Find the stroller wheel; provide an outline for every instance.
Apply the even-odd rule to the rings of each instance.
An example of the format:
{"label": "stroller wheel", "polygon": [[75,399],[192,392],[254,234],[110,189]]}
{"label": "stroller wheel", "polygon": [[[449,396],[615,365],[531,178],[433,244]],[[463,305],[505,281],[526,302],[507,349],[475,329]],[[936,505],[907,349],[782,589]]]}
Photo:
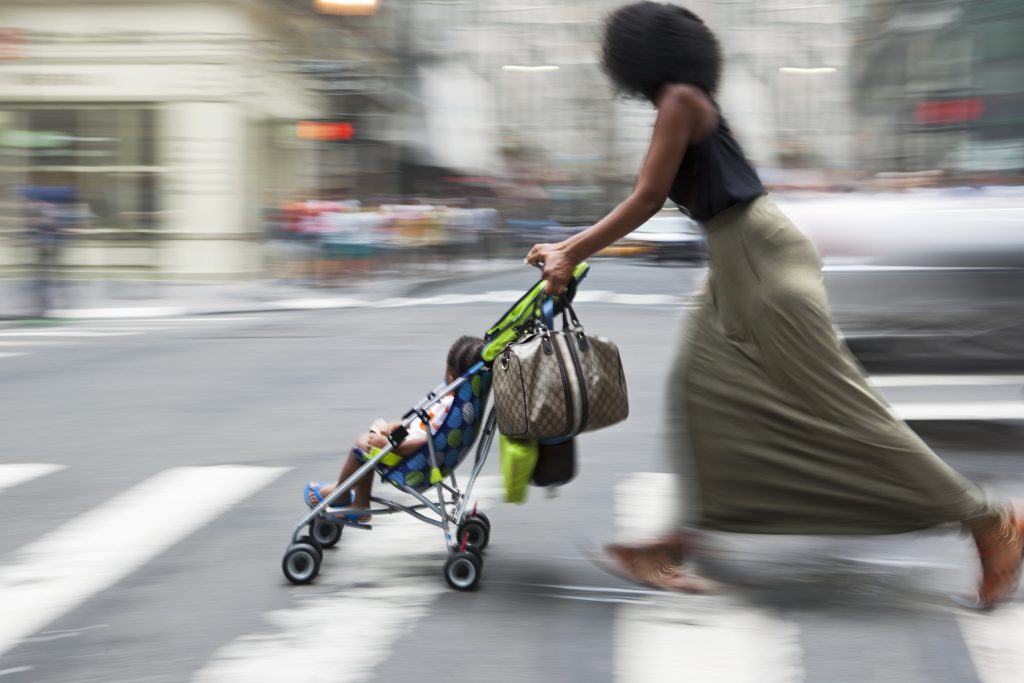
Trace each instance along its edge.
{"label": "stroller wheel", "polygon": [[476,512],[469,517],[470,518],[477,519],[483,522],[487,529],[489,534],[492,527],[491,523],[487,515],[482,512]]}
{"label": "stroller wheel", "polygon": [[294,584],[301,585],[310,583],[318,574],[321,564],[321,557],[314,547],[307,543],[301,542],[291,544],[286,551],[282,561],[282,569],[286,578]]}
{"label": "stroller wheel", "polygon": [[468,535],[468,545],[476,548],[482,551],[489,544],[490,527],[479,516],[465,518],[458,528],[458,540],[461,544],[462,539]]}
{"label": "stroller wheel", "polygon": [[482,551],[478,548],[472,545],[467,544],[466,551],[475,556],[482,570],[484,562],[484,557]]}
{"label": "stroller wheel", "polygon": [[343,525],[332,520],[322,517],[316,517],[309,524],[309,535],[323,548],[330,548],[337,544],[342,535]]}
{"label": "stroller wheel", "polygon": [[294,543],[300,543],[308,545],[315,551],[318,557],[318,561],[322,561],[323,557],[323,546],[316,538],[306,535],[302,535],[294,539]]}
{"label": "stroller wheel", "polygon": [[467,591],[474,590],[479,582],[482,567],[476,556],[470,552],[455,552],[450,555],[445,564],[444,569],[445,578],[449,586],[457,590]]}

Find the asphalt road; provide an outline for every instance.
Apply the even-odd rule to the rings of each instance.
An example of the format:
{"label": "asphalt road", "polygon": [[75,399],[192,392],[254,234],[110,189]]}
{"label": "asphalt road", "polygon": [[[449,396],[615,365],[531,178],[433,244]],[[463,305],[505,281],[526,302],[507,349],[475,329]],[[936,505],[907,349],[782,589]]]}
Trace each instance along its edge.
{"label": "asphalt road", "polygon": [[[1019,603],[984,617],[958,609],[949,597],[972,587],[976,571],[967,539],[950,532],[863,539],[722,537],[708,571],[728,583],[720,596],[687,597],[656,594],[610,578],[587,560],[586,549],[605,540],[645,535],[670,525],[678,501],[660,428],[667,357],[685,315],[678,301],[698,285],[700,270],[597,262],[577,310],[589,329],[617,340],[627,369],[632,411],[626,423],[579,438],[579,477],[553,497],[535,488],[525,506],[502,503],[495,448],[476,497],[494,525],[479,591],[451,592],[441,575],[445,547],[439,530],[407,518],[384,517],[371,532],[348,529],[311,586],[294,587],[283,579],[279,564],[293,526],[306,510],[300,494],[306,481],[333,478],[352,438],[374,419],[399,415],[439,381],[448,344],[459,334],[483,332],[536,276],[531,270],[426,287],[411,299],[337,310],[85,323],[0,330],[0,677],[3,683],[210,681],[408,681],[428,679],[487,681],[777,681],[950,683],[1024,681],[1024,609]],[[1024,377],[876,377],[895,407],[914,406],[921,432],[958,470],[1003,492],[1024,494],[1019,424],[1004,417],[1021,399]],[[961,422],[954,407],[970,404],[975,419]]]}

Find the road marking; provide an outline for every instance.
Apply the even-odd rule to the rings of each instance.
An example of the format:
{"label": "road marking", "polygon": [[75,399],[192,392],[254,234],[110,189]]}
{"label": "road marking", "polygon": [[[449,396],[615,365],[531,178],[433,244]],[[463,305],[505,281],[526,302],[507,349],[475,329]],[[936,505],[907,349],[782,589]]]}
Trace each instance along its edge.
{"label": "road marking", "polygon": [[77,331],[97,332],[105,334],[112,333],[142,334],[150,332],[160,328],[153,326],[140,326],[136,325],[130,326],[126,326],[98,325],[92,322],[82,325],[76,325],[74,329]]}
{"label": "road marking", "polygon": [[900,387],[948,386],[986,386],[1009,385],[1024,385],[1024,375],[873,375],[868,378],[873,386],[881,388]]}
{"label": "road marking", "polygon": [[[251,316],[245,316],[230,314],[219,314],[217,315],[202,315],[187,317],[177,317],[155,318],[151,320],[139,321],[152,329],[157,329],[165,326],[170,327],[177,323],[190,323],[252,321],[267,320],[267,315]],[[91,320],[87,322],[91,326],[115,325],[124,324],[126,320],[109,319],[107,320]]]}
{"label": "road marking", "polygon": [[31,666],[19,666],[21,667],[16,667],[0,670],[0,676],[4,676],[12,674],[26,672],[31,670],[35,667]]}
{"label": "road marking", "polygon": [[[372,534],[347,528],[337,550],[326,550],[322,570],[313,587],[294,587],[297,606],[265,615],[273,630],[240,638],[219,650],[210,661],[192,680],[198,683],[234,681],[277,683],[298,678],[308,682],[351,683],[368,680],[401,636],[417,628],[416,622],[427,614],[430,604],[440,595],[450,591],[442,575],[445,547],[441,531],[401,513],[376,520]],[[471,497],[483,508],[490,503],[489,495],[501,488],[495,477],[480,477]],[[340,658],[336,644],[344,649]],[[324,596],[324,588],[333,591]]]}
{"label": "road marking", "polygon": [[683,303],[686,299],[677,296],[662,294],[630,294],[599,290],[586,290],[578,293],[574,301],[581,302],[598,302],[631,305],[677,305]]}
{"label": "road marking", "polygon": [[5,341],[0,340],[0,347],[16,347],[39,346],[45,346],[64,345],[67,343],[65,342],[43,341],[39,340],[23,339],[25,340]]}
{"label": "road marking", "polygon": [[57,318],[83,319],[100,318],[141,318],[175,316],[180,316],[187,312],[184,307],[126,307],[122,308],[65,309],[49,311],[49,316]]}
{"label": "road marking", "polygon": [[329,298],[301,298],[280,300],[272,302],[273,306],[284,309],[307,310],[337,308],[362,307],[368,303],[364,300],[352,298],[333,297]]}
{"label": "road marking", "polygon": [[[705,596],[684,596],[657,594],[651,601],[611,599],[605,601],[624,603],[617,606],[614,633],[614,680],[623,683],[655,683],[661,681],[691,680],[703,683],[792,683],[804,680],[799,629],[795,624],[780,618],[770,612],[725,595]],[[675,503],[680,487],[673,475],[658,473],[637,473],[618,483],[615,493],[615,517],[620,536],[635,538],[664,533],[678,513]]]}
{"label": "road marking", "polygon": [[1020,645],[1020,637],[1024,630],[1024,605],[1006,605],[995,612],[983,614],[958,611],[957,619],[975,669],[981,683],[1019,683],[1024,680],[1024,650]]}
{"label": "road marking", "polygon": [[65,469],[64,465],[41,463],[10,463],[8,464],[0,464],[0,490],[21,484],[36,478]]}
{"label": "road marking", "polygon": [[769,613],[719,597],[690,597],[668,598],[656,605],[623,605],[616,608],[614,680],[626,683],[648,683],[689,680],[705,683],[791,683],[804,680],[798,629],[795,624],[773,617]]}
{"label": "road marking", "polygon": [[0,337],[100,337],[123,336],[130,334],[122,332],[90,331],[68,329],[56,330],[13,330],[0,332]]}
{"label": "road marking", "polygon": [[25,638],[22,642],[30,643],[48,642],[63,639],[77,637],[87,631],[103,628],[109,628],[109,624],[100,624],[74,629],[67,629],[51,631],[45,631],[36,636]]}
{"label": "road marking", "polygon": [[[271,305],[284,309],[377,308],[394,308],[420,306],[456,305],[479,303],[501,303],[510,304],[518,300],[524,293],[520,290],[496,290],[477,294],[445,294],[423,297],[399,297],[377,300],[368,300],[346,297],[318,298],[300,298],[275,301]],[[578,292],[575,302],[597,302],[630,305],[679,305],[688,302],[688,298],[662,294],[628,294],[602,290],[589,290]]]}
{"label": "road marking", "polygon": [[[79,516],[38,540],[17,550],[15,562],[0,567],[0,602],[5,617],[0,622],[0,655],[91,596],[105,589],[214,518],[240,500],[245,499],[283,473],[283,468],[234,466],[184,467],[165,470],[102,505]],[[175,501],[173,509],[168,509],[168,500]]]}
{"label": "road marking", "polygon": [[992,266],[907,266],[860,264],[829,264],[822,267],[822,272],[958,272],[971,272],[998,271],[1013,272],[1019,270],[1014,267]]}
{"label": "road marking", "polygon": [[987,402],[938,403],[909,403],[893,404],[890,409],[899,418],[906,421],[951,421],[970,420],[1011,421],[1024,420],[1024,402],[1008,401],[991,401]]}

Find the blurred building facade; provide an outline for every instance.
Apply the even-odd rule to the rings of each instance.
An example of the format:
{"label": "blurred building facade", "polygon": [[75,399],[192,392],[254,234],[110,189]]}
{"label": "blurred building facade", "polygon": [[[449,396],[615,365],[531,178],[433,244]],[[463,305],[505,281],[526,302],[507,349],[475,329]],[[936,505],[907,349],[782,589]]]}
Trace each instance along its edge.
{"label": "blurred building facade", "polygon": [[3,209],[0,267],[9,273],[23,270],[31,259],[31,246],[16,237],[23,228],[25,194],[46,199],[49,194],[73,205],[72,234],[64,243],[63,266],[74,276],[153,276],[192,278],[249,276],[262,270],[260,210],[273,192],[299,193],[315,185],[314,144],[295,137],[295,120],[317,118],[323,111],[322,99],[306,76],[287,67],[302,52],[302,37],[271,4],[242,1],[63,2],[56,0],[6,0],[0,8],[0,175]]}
{"label": "blurred building facade", "polygon": [[917,171],[934,169],[964,177],[976,176],[998,181],[1000,176],[1020,176],[1024,170],[1024,32],[1024,4],[1016,0],[936,0],[914,2],[887,0],[866,0],[857,4],[853,24],[856,40],[852,54],[854,70],[851,85],[857,111],[859,163],[871,171]]}
{"label": "blurred building facade", "polygon": [[[261,272],[266,208],[302,198],[391,201],[398,197],[457,198],[499,207],[506,218],[583,224],[595,220],[629,192],[648,145],[655,113],[651,104],[615,98],[599,64],[603,20],[623,0],[381,0],[373,13],[354,16],[326,15],[315,0],[102,0],[82,4],[63,0],[5,0],[0,9],[0,235],[0,270],[15,274],[30,260],[30,249],[11,237],[24,228],[24,188],[71,188],[81,208],[63,260],[73,272],[198,278],[242,276]],[[819,186],[886,173],[1000,174],[1013,180],[1024,167],[1024,6],[1012,0],[695,0],[683,3],[701,15],[720,37],[727,62],[719,100],[746,150],[771,185]]]}

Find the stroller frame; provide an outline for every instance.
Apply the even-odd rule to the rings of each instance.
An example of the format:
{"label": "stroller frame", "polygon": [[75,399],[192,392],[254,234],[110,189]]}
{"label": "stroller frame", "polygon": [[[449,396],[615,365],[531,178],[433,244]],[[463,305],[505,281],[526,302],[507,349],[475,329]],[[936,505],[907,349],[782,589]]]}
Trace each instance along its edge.
{"label": "stroller frame", "polygon": [[[427,523],[443,528],[447,548],[451,553],[452,535],[448,525],[461,523],[473,487],[486,461],[493,438],[496,419],[488,395],[482,398],[485,407],[483,425],[469,449],[476,447],[474,466],[464,491],[459,490],[454,468],[444,479],[437,480],[433,487],[437,495],[437,502],[431,501],[421,492],[407,485],[397,487],[421,502],[417,505],[406,505],[378,496],[371,496],[371,502],[385,507],[378,508],[332,507],[332,503],[365,476],[373,476],[377,465],[400,444],[401,440],[396,438],[360,466],[358,470],[338,486],[316,507],[310,510],[296,525],[292,541],[297,541],[304,528],[317,518],[334,518],[335,523],[370,530],[372,525],[348,521],[345,517],[349,515],[382,515],[405,512]],[[403,428],[408,429],[426,411],[468,381],[467,376],[461,376],[449,384],[441,383],[404,416],[401,422]],[[426,419],[427,442],[432,468],[440,469],[433,441],[434,432]],[[483,364],[479,362],[468,371],[469,376],[480,370]],[[431,510],[438,518],[430,518],[418,511]],[[445,479],[451,479],[451,487],[445,483]]]}
{"label": "stroller frame", "polygon": [[[401,418],[401,427],[388,436],[388,444],[363,463],[359,468],[297,522],[292,533],[292,543],[286,552],[282,567],[287,578],[297,584],[308,583],[318,575],[323,556],[323,548],[335,545],[340,540],[344,527],[371,530],[373,525],[350,520],[349,516],[372,516],[405,513],[423,522],[441,528],[448,556],[445,566],[446,581],[455,589],[466,590],[474,589],[479,580],[483,561],[482,551],[489,539],[490,521],[474,507],[466,512],[473,488],[486,462],[496,429],[496,417],[490,401],[490,389],[480,397],[483,416],[473,442],[466,446],[467,451],[476,448],[474,464],[464,489],[460,489],[453,466],[446,476],[441,475],[441,465],[434,444],[434,432],[425,412],[469,381],[470,377],[486,368],[487,364],[481,361],[450,383],[440,383]],[[365,477],[375,475],[377,466],[405,440],[410,426],[421,420],[425,428],[430,467],[433,474],[430,486],[421,491],[407,484],[391,484],[418,500],[417,504],[406,505],[382,496],[371,496],[371,508],[344,506],[335,507],[334,503]],[[432,490],[437,498],[432,501],[426,494]],[[458,539],[453,533],[453,526],[460,531]]]}
{"label": "stroller frame", "polygon": [[[323,548],[333,547],[340,539],[345,526],[371,531],[372,524],[355,521],[349,518],[405,513],[423,522],[441,528],[447,554],[443,573],[449,585],[458,590],[473,590],[479,582],[483,561],[483,550],[489,541],[490,521],[474,507],[467,511],[473,488],[486,462],[496,429],[496,416],[491,400],[491,386],[480,395],[480,427],[472,442],[464,446],[467,452],[475,447],[474,465],[464,490],[460,490],[455,474],[457,464],[444,476],[434,442],[434,433],[427,411],[448,395],[457,391],[479,372],[487,372],[500,351],[540,315],[548,316],[558,311],[559,303],[549,297],[546,309],[543,279],[533,286],[486,334],[482,359],[451,383],[441,382],[401,418],[400,426],[387,436],[388,444],[366,460],[359,468],[297,522],[282,562],[282,569],[287,579],[296,584],[308,584],[318,575],[323,558]],[[411,427],[419,421],[426,429],[430,485],[420,490],[405,483],[389,482],[417,500],[416,504],[406,505],[381,496],[370,496],[371,507],[334,506],[335,502],[366,476],[375,476],[379,465],[404,442]],[[578,284],[590,269],[585,262],[578,265],[563,301],[572,301]],[[426,494],[432,489],[437,499],[432,501]]]}

